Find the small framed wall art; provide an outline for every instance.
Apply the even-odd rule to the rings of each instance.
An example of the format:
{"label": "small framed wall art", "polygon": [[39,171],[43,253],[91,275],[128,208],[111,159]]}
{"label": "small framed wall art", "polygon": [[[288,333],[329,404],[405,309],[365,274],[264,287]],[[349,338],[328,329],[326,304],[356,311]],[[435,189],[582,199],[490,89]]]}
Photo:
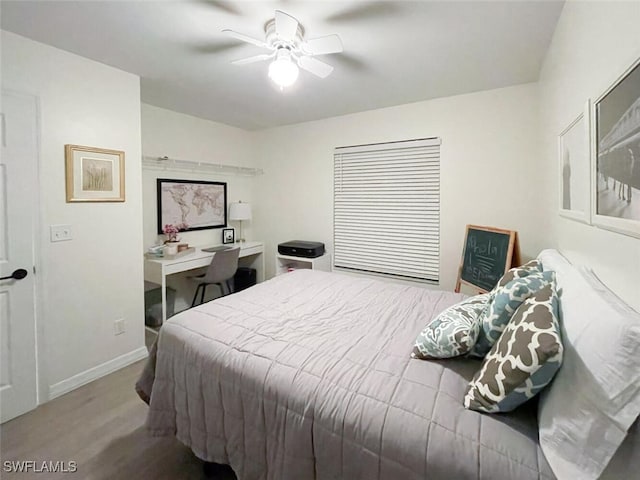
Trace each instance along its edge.
{"label": "small framed wall art", "polygon": [[223,244],[233,244],[235,241],[235,232],[233,228],[225,228],[227,229],[223,229],[222,233],[223,237]]}
{"label": "small framed wall art", "polygon": [[595,101],[592,110],[593,119],[592,148],[592,223],[599,227],[634,236],[640,237],[640,59],[638,59]]}
{"label": "small framed wall art", "polygon": [[587,100],[584,111],[577,116],[560,134],[558,138],[559,172],[560,184],[559,213],[563,216],[586,223],[590,223],[590,143],[589,139],[590,131],[589,127],[590,105]]}
{"label": "small framed wall art", "polygon": [[66,202],[125,202],[124,154],[122,151],[75,145],[65,145],[66,185]]}

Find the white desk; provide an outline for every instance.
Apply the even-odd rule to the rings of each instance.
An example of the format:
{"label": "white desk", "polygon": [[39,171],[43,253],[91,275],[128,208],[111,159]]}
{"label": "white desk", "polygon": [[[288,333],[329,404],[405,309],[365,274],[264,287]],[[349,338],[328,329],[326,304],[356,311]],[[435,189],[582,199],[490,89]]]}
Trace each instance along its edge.
{"label": "white desk", "polygon": [[[205,245],[201,246],[196,246],[196,252],[173,259],[153,258],[145,258],[144,267],[144,279],[151,282],[161,285],[162,295],[162,318],[163,324],[166,320],[167,307],[166,304],[166,290],[167,276],[173,274],[206,267],[210,264],[215,252],[204,252],[200,249],[210,247],[213,245]],[[228,246],[233,247],[240,246],[239,261],[239,266],[247,266],[256,269],[257,282],[264,282],[264,246],[262,242],[245,242],[243,243],[238,243]]]}

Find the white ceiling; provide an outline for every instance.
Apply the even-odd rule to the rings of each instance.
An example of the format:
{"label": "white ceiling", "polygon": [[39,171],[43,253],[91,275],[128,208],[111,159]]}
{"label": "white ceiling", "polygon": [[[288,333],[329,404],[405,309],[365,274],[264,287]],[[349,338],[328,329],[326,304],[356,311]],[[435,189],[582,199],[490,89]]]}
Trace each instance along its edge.
{"label": "white ceiling", "polygon": [[[226,2],[210,0],[172,1],[1,1],[1,28],[24,36],[136,74],[141,77],[142,102],[251,130],[301,122],[383,107],[536,81],[544,57],[564,2],[560,1],[376,1],[246,1]],[[302,71],[296,85],[282,92],[275,88],[267,77],[267,62],[235,67],[230,61],[261,53],[260,48],[234,40],[220,33],[226,27],[257,38],[264,38],[264,25],[277,7],[301,21],[308,39],[337,32],[343,40],[345,53],[318,57],[336,68],[325,80]]]}

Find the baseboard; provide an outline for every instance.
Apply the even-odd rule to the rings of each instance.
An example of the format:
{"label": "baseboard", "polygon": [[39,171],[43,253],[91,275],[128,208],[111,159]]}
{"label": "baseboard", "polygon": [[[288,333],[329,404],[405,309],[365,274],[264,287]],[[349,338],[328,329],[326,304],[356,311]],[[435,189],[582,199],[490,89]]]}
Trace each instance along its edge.
{"label": "baseboard", "polygon": [[147,357],[148,352],[145,346],[115,358],[109,361],[68,378],[49,387],[49,400],[53,399],[113,372]]}

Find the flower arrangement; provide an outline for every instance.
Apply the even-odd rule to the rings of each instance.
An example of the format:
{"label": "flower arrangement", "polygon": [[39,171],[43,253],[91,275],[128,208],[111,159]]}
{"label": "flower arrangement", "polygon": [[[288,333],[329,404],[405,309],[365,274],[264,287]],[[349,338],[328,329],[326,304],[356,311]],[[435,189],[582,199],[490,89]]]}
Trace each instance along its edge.
{"label": "flower arrangement", "polygon": [[179,240],[178,237],[178,232],[188,229],[188,225],[185,223],[175,224],[177,225],[170,224],[166,224],[163,228],[163,232],[167,238],[166,242],[175,242]]}

